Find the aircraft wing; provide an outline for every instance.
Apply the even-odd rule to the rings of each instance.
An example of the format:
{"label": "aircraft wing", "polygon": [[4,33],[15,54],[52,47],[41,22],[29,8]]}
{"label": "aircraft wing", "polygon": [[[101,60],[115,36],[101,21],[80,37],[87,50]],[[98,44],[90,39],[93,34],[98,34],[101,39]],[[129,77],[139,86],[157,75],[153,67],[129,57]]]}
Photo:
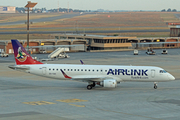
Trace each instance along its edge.
{"label": "aircraft wing", "polygon": [[67,78],[73,80],[87,82],[100,82],[106,79],[114,79],[118,81],[123,81],[121,79],[113,77],[109,77],[102,75],[93,75],[95,76],[91,75],[90,76],[86,75],[79,75],[71,77],[69,76],[61,69],[61,71],[65,78]]}

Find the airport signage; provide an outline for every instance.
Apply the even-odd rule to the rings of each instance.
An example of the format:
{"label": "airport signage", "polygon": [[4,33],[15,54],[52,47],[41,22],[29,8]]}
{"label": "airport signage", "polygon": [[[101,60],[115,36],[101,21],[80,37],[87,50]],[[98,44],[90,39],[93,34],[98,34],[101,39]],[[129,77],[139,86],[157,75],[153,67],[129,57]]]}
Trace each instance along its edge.
{"label": "airport signage", "polygon": [[8,10],[7,7],[0,7],[0,11],[7,11]]}

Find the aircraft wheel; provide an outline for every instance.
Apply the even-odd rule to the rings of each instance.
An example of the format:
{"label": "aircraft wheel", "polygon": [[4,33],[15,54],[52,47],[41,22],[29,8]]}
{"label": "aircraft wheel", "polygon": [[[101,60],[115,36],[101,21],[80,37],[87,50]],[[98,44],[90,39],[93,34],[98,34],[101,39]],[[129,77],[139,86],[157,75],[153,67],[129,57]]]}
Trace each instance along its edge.
{"label": "aircraft wheel", "polygon": [[154,84],[154,89],[157,89],[157,84]]}
{"label": "aircraft wheel", "polygon": [[89,90],[93,89],[92,88],[92,85],[88,85],[87,88]]}

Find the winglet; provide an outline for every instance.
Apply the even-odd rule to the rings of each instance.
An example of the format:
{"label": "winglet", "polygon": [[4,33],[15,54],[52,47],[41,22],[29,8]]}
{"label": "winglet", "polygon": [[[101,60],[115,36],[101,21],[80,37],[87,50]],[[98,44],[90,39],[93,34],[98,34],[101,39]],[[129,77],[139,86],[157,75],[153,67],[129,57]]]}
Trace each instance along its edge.
{"label": "winglet", "polygon": [[80,61],[83,66],[84,64],[82,60],[81,59]]}
{"label": "winglet", "polygon": [[72,77],[70,77],[61,69],[60,69],[65,78],[72,79]]}

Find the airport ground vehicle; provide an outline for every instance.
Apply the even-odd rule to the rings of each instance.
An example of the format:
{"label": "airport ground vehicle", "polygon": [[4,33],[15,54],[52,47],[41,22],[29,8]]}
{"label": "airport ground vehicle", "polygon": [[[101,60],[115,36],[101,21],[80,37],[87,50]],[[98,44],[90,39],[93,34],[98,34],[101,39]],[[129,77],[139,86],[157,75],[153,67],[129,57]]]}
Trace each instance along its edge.
{"label": "airport ground vehicle", "polygon": [[146,52],[146,54],[151,55],[155,55],[156,53],[152,48],[148,48]]}
{"label": "airport ground vehicle", "polygon": [[10,55],[3,52],[1,53],[1,57],[8,57]]}
{"label": "airport ground vehicle", "polygon": [[54,78],[60,80],[75,80],[73,81],[88,82],[87,89],[90,90],[97,85],[104,87],[110,88],[114,88],[118,86],[116,85],[121,82],[150,82],[154,82],[154,89],[157,89],[157,83],[155,82],[165,82],[175,80],[174,76],[167,72],[163,69],[159,67],[149,66],[131,66],[109,65],[98,65],[66,64],[44,64],[40,62],[33,59],[32,58],[23,47],[17,40],[11,40],[13,46],[15,61],[16,61],[16,65],[10,65],[9,68],[22,71],[25,72],[45,77]]}
{"label": "airport ground vehicle", "polygon": [[135,49],[134,51],[134,55],[138,55],[138,50]]}
{"label": "airport ground vehicle", "polygon": [[48,56],[49,59],[64,58],[69,58],[68,54],[65,53],[65,48],[58,48],[50,54]]}
{"label": "airport ground vehicle", "polygon": [[165,49],[163,49],[161,53],[162,54],[168,54],[168,51]]}
{"label": "airport ground vehicle", "polygon": [[[50,61],[57,60],[61,58],[68,58],[71,56],[67,56],[69,55],[65,53],[65,48],[57,48],[57,49],[48,55],[48,59],[44,59],[43,57],[43,59],[39,59],[39,61]],[[37,60],[37,59],[38,58],[34,59]]]}
{"label": "airport ground vehicle", "polygon": [[45,50],[40,50],[39,53],[47,53],[47,51]]}
{"label": "airport ground vehicle", "polygon": [[60,53],[62,54],[59,54],[57,58],[69,58],[70,56],[69,55],[65,53]]}

